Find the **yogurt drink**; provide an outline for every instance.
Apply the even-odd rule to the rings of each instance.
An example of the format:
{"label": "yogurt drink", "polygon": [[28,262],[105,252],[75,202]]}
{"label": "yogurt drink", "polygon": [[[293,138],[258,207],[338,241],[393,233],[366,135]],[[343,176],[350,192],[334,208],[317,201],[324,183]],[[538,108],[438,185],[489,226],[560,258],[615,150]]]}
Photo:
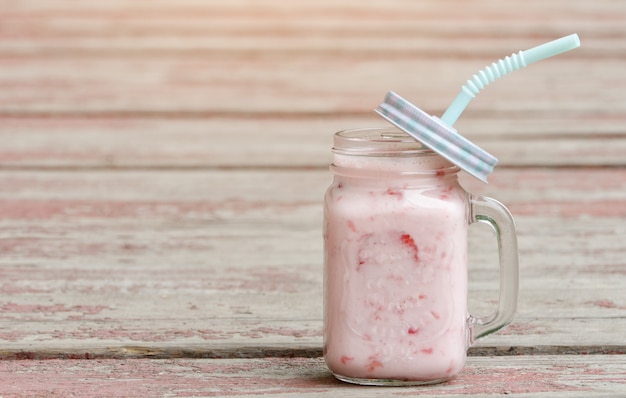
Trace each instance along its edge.
{"label": "yogurt drink", "polygon": [[[431,116],[390,90],[375,111],[399,130],[365,129],[340,132],[335,135],[333,163],[334,181],[326,192],[324,206],[324,247],[325,253],[324,300],[324,356],[329,369],[341,380],[361,384],[386,385],[422,384],[443,381],[457,374],[464,365],[467,348],[477,339],[499,330],[511,321],[516,310],[519,280],[518,253],[514,222],[507,208],[493,199],[470,195],[457,182],[458,166],[484,182],[498,160],[458,133],[452,126],[472,98],[483,88],[502,76],[527,65],[581,46],[578,35],[573,34],[510,56],[488,66],[468,80],[441,119]],[[497,310],[489,317],[477,318],[470,315],[467,308],[467,242],[468,224],[478,221],[490,224],[496,232],[500,265],[500,297]]]}
{"label": "yogurt drink", "polygon": [[325,194],[324,215],[324,234],[325,256],[324,355],[328,368],[341,380],[362,384],[421,384],[437,382],[451,378],[463,368],[471,338],[469,325],[471,320],[467,306],[467,237],[471,214],[470,196],[459,184],[457,177],[458,168],[409,137],[393,130],[364,129],[344,132],[336,134],[332,168],[335,179]]}

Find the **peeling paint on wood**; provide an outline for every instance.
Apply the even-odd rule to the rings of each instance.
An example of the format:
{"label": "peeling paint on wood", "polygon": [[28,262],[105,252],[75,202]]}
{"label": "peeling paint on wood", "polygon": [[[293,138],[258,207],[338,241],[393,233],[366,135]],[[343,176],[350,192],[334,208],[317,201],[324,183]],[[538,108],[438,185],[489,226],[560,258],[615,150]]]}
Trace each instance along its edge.
{"label": "peeling paint on wood", "polygon": [[0,387],[0,391],[7,396],[29,396],[45,394],[72,394],[82,396],[116,396],[128,394],[143,396],[226,396],[261,395],[273,397],[297,395],[315,397],[331,394],[338,397],[358,395],[363,397],[428,395],[448,397],[527,394],[534,396],[549,394],[561,397],[587,396],[596,397],[620,397],[626,387],[625,363],[620,356],[538,356],[534,357],[499,357],[469,358],[466,368],[454,379],[446,383],[432,386],[405,388],[361,388],[336,381],[319,358],[269,358],[254,360],[203,360],[199,359],[157,360],[80,360],[76,359],[40,361],[28,360],[0,362]]}
{"label": "peeling paint on wood", "polygon": [[[79,2],[71,0],[0,0],[0,397],[43,396],[355,396],[447,396],[522,395],[526,397],[624,397],[625,376],[626,160],[624,56],[626,6],[616,1],[523,1],[471,0],[460,2],[383,0],[369,2],[321,0],[307,2],[187,0]],[[467,77],[498,58],[570,33],[578,28],[583,47],[507,77],[474,100],[456,126],[461,133],[501,159],[487,186],[462,175],[469,191],[499,199],[511,209],[517,221],[521,259],[521,285],[518,315],[509,327],[471,347],[467,368],[450,383],[422,388],[364,389],[337,382],[322,362],[321,214],[323,193],[330,180],[332,133],[342,129],[386,125],[371,111],[389,89],[396,90],[432,114],[441,114]],[[470,245],[470,307],[475,314],[488,314],[496,308],[498,275],[494,237],[473,230]]]}

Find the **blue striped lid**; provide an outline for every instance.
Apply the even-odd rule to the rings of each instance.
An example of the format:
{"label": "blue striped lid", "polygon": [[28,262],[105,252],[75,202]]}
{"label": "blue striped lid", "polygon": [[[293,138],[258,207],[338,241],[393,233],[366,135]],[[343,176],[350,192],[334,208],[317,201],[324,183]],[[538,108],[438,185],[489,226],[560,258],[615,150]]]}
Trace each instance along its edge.
{"label": "blue striped lid", "polygon": [[386,96],[383,103],[378,106],[375,110],[378,114],[397,127],[459,167],[483,182],[487,182],[487,175],[491,173],[498,160],[493,156],[462,136],[452,127],[446,124],[437,117],[429,115],[392,91],[389,91]]}

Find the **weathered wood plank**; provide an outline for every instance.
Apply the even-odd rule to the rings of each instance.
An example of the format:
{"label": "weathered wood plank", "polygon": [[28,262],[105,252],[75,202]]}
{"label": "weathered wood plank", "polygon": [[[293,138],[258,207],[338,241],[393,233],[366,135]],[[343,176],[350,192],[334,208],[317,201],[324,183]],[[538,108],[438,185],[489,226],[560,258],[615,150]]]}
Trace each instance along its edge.
{"label": "weathered wood plank", "polygon": [[141,396],[228,396],[261,395],[271,397],[295,396],[314,397],[332,396],[349,397],[357,394],[364,397],[382,397],[415,395],[433,397],[441,396],[452,397],[499,395],[521,395],[532,398],[545,397],[622,397],[626,384],[625,355],[601,356],[578,356],[471,357],[461,374],[447,383],[432,386],[401,388],[360,388],[336,381],[319,358],[270,358],[255,360],[209,360],[205,359],[151,360],[98,360],[0,361],[0,392],[6,397],[26,396],[73,395],[85,397],[134,395]]}
{"label": "weathered wood plank", "polygon": [[[624,50],[623,9],[615,23],[607,25],[605,36],[593,27],[585,29],[589,22],[574,20],[570,23],[548,27],[531,23],[517,31],[515,36],[500,37],[495,32],[499,26],[477,32],[472,36],[463,36],[463,31],[454,32],[452,37],[445,34],[437,37],[436,32],[400,28],[391,32],[376,29],[362,30],[368,26],[360,26],[352,31],[346,31],[345,27],[327,30],[323,25],[316,29],[295,31],[290,24],[277,27],[279,20],[271,20],[259,29],[249,29],[254,23],[244,22],[244,32],[250,36],[242,36],[241,31],[235,33],[213,32],[202,29],[195,35],[176,32],[165,34],[154,32],[152,37],[132,33],[128,36],[106,33],[92,36],[88,33],[82,37],[79,31],[71,35],[61,34],[46,36],[44,31],[37,40],[27,37],[0,37],[0,56],[31,56],[35,55],[104,57],[108,56],[141,55],[152,57],[164,54],[187,56],[216,55],[246,53],[254,56],[284,54],[321,54],[382,55],[396,57],[418,56],[439,58],[454,57],[483,58],[488,57],[498,59],[511,54],[572,33],[580,33],[589,48],[582,54],[574,57],[587,60],[620,58]],[[379,25],[385,23],[384,18],[373,22]],[[479,18],[473,25],[477,26],[482,22]],[[575,28],[580,21],[583,29]],[[209,18],[204,24],[214,24]],[[416,24],[420,21],[410,21],[405,23]],[[269,34],[263,32],[264,29],[271,29]],[[458,23],[459,17],[450,24]],[[540,29],[536,36],[534,29]],[[84,24],[91,21],[80,21]]]}
{"label": "weathered wood plank", "polygon": [[[6,205],[23,205],[26,210],[30,203],[50,206],[50,214],[33,213],[34,218],[75,217],[105,217],[109,214],[99,214],[97,206],[112,206],[112,216],[136,216],[142,210],[146,216],[168,216],[168,208],[148,207],[152,204],[172,204],[171,217],[193,217],[193,204],[199,205],[198,211],[235,214],[257,211],[261,214],[266,209],[297,211],[298,206],[320,206],[324,191],[332,179],[331,171],[326,168],[310,168],[209,169],[171,170],[94,170],[44,171],[38,170],[0,171],[0,199]],[[541,216],[544,209],[540,207],[533,211],[534,206],[579,204],[579,216],[624,216],[622,207],[603,208],[592,204],[614,201],[618,204],[626,197],[626,170],[620,167],[612,168],[506,168],[498,169],[490,176],[491,184],[484,184],[463,174],[461,180],[472,192],[498,197],[517,212],[532,216]],[[2,216],[4,221],[29,222],[29,215],[9,206],[4,208]],[[90,201],[94,204],[93,208],[76,208],[73,213],[63,213],[63,201],[70,208]],[[555,211],[544,216],[567,216],[576,218],[577,215],[559,211],[558,206]],[[115,210],[123,210],[126,203],[128,210],[115,214]],[[291,213],[284,211],[282,215],[288,218]]]}
{"label": "weathered wood plank", "polygon": [[[103,357],[201,355],[247,355],[251,352],[318,352],[321,345],[321,196],[330,179],[327,170],[250,170],[162,171],[93,172],[0,172],[0,291],[4,292],[0,312],[4,325],[0,350],[3,357],[83,355]],[[626,180],[623,169],[504,169],[494,175],[492,186],[482,186],[468,179],[468,185],[480,193],[492,195],[506,202],[517,217],[522,265],[520,312],[512,329],[484,341],[477,352],[514,349],[521,353],[577,351],[612,352],[622,350],[626,313],[624,298],[624,235]],[[490,312],[497,297],[497,272],[493,264],[494,242],[488,234],[472,241],[471,306],[480,316]]]}
{"label": "weathered wood plank", "polygon": [[80,4],[69,1],[49,1],[44,5],[27,2],[19,5],[3,1],[4,17],[0,47],[3,51],[23,53],[41,52],[86,51],[93,54],[114,50],[203,50],[271,52],[278,51],[377,51],[403,53],[410,51],[423,51],[440,55],[452,52],[466,55],[498,51],[506,48],[506,42],[520,38],[557,36],[574,26],[595,41],[601,52],[608,53],[623,48],[624,7],[620,2],[598,1],[591,4],[580,0],[572,2],[551,2],[550,7],[540,1],[510,2],[423,2],[413,4],[401,1],[373,2],[364,3],[355,1],[336,4],[328,1],[303,4],[285,4],[277,1],[235,2],[223,3],[211,1],[159,2],[110,3],[106,5]]}
{"label": "weathered wood plank", "polygon": [[[348,396],[356,390],[331,378],[321,360],[321,196],[329,180],[331,133],[339,129],[385,124],[370,111],[391,88],[433,114],[441,114],[468,76],[498,58],[577,30],[584,47],[508,77],[475,99],[457,125],[460,131],[502,159],[488,186],[463,177],[472,191],[505,201],[517,218],[522,265],[519,313],[512,325],[471,348],[468,369],[451,383],[420,389],[359,389],[360,395],[426,395],[623,396],[626,306],[625,296],[626,179],[623,155],[626,148],[624,80],[626,7],[618,1],[436,1],[406,2],[401,0],[288,2],[280,0],[151,0],[92,2],[68,0],[0,0],[0,322],[0,358],[20,361],[0,361],[0,396],[74,395],[267,395]],[[470,243],[470,306],[477,315],[488,314],[497,299],[497,276],[492,232],[473,227]]]}
{"label": "weathered wood plank", "polygon": [[[379,55],[358,57],[350,54],[296,55],[285,53],[278,56],[241,56],[201,55],[189,58],[165,56],[156,58],[122,56],[102,59],[95,57],[0,57],[0,109],[4,115],[61,114],[77,114],[93,112],[136,114],[160,112],[176,115],[213,115],[263,113],[367,114],[380,102],[388,90],[396,91],[429,112],[440,115],[449,105],[467,79],[498,58],[487,58],[470,60],[463,58],[439,59],[423,56],[397,59]],[[493,118],[521,112],[527,118],[570,118],[599,120],[623,117],[626,104],[623,92],[626,83],[622,77],[624,61],[617,59],[603,60],[597,65],[587,59],[575,59],[569,53],[504,77],[487,88],[468,107],[467,114],[478,113]],[[499,58],[517,50],[513,47]]]}
{"label": "weathered wood plank", "polygon": [[[0,347],[0,360],[25,359],[101,359],[242,358],[291,357],[295,356],[318,357],[322,355],[322,321],[320,317],[312,320],[285,320],[265,315],[246,318],[214,316],[203,318],[197,316],[155,319],[148,315],[140,319],[127,319],[107,318],[91,320],[73,314],[72,319],[51,319],[12,321],[3,320],[2,343]],[[605,317],[583,316],[574,319],[565,317],[533,318],[520,314],[511,325],[499,332],[482,340],[469,349],[469,356],[559,355],[624,354],[626,346],[620,339],[626,326],[624,317]],[[312,299],[308,297],[281,297],[285,301],[291,299]],[[182,307],[173,307],[171,311],[177,312]],[[66,309],[77,314],[80,309]],[[556,300],[567,300],[572,297],[561,297]],[[148,303],[140,298],[138,304]],[[317,302],[321,297],[313,297]]]}
{"label": "weathered wood plank", "polygon": [[[516,73],[472,103],[473,110],[492,113],[526,110],[581,113],[595,117],[624,115],[622,39],[626,34],[626,9],[618,2],[598,2],[591,7],[586,1],[552,8],[540,2],[519,4],[479,3],[452,7],[434,2],[417,5],[399,3],[287,5],[272,1],[245,7],[238,3],[145,3],[99,6],[60,2],[34,6],[3,4],[7,12],[2,14],[0,94],[0,109],[5,113],[65,112],[363,112],[372,107],[389,88],[399,91],[434,113],[442,112],[468,77],[498,58],[569,32],[542,33],[538,26],[546,26],[547,17],[553,30],[555,12],[565,26],[589,27],[580,33],[584,43],[581,49],[533,67],[534,72]],[[503,26],[521,28],[515,38],[502,36]],[[602,53],[602,62],[591,62]],[[193,30],[199,24],[204,30]]]}
{"label": "weathered wood plank", "polygon": [[[370,114],[347,116],[324,115],[236,117],[189,116],[181,115],[172,118],[104,115],[89,117],[56,116],[19,118],[15,117],[0,118],[0,167],[53,168],[91,167],[100,168],[144,167],[148,168],[265,167],[326,167],[331,161],[332,134],[342,129],[366,127],[386,127],[387,123],[372,112]],[[521,114],[479,117],[470,113],[459,122],[457,127],[466,136],[499,158],[499,167],[508,166],[624,165],[626,149],[626,132],[623,118],[572,117],[556,114],[551,117],[525,118]]]}

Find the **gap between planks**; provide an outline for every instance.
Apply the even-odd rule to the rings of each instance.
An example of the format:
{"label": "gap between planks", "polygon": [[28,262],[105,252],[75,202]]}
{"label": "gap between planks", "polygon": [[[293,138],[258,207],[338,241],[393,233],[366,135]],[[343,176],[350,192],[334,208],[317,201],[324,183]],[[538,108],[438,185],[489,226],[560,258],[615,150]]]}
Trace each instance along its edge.
{"label": "gap between planks", "polygon": [[[60,359],[251,359],[274,358],[319,358],[323,356],[323,351],[321,347],[309,347],[247,346],[224,348],[211,348],[195,346],[183,347],[130,346],[93,348],[89,349],[50,349],[36,351],[20,350],[0,350],[0,360],[37,360]],[[561,346],[553,345],[528,347],[519,346],[501,347],[496,346],[482,347],[473,347],[468,350],[468,356],[473,357],[556,355],[626,355],[626,345],[580,346]]]}

